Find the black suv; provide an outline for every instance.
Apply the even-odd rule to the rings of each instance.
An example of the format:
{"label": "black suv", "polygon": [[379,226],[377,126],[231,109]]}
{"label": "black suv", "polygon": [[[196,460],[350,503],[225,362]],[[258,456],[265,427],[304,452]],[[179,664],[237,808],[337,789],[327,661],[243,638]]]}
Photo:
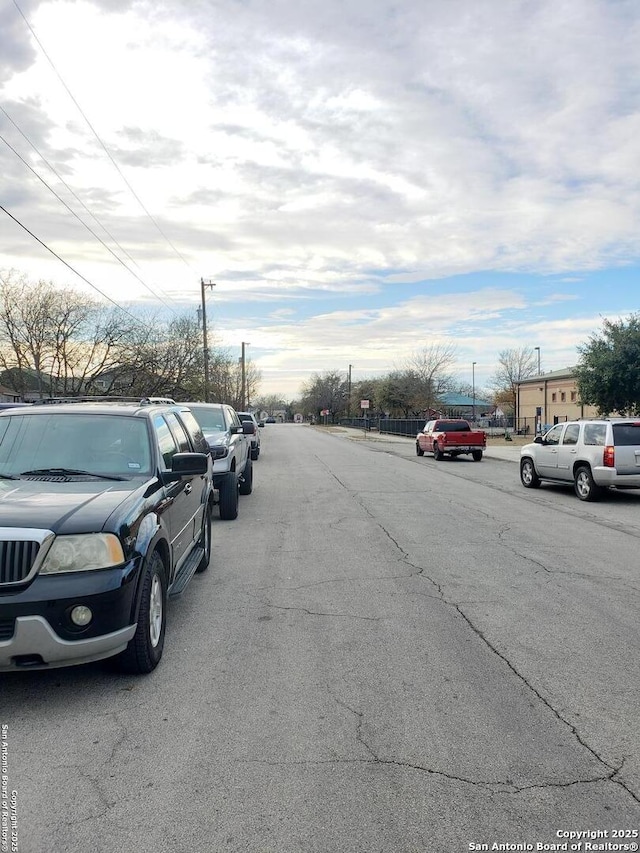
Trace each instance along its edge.
{"label": "black suv", "polygon": [[214,498],[210,450],[192,413],[178,405],[77,403],[35,406],[0,413],[0,671],[79,664],[118,655],[118,664],[128,672],[147,673],[154,669],[163,654],[167,598],[181,593],[195,572],[204,572],[209,564],[211,515]]}

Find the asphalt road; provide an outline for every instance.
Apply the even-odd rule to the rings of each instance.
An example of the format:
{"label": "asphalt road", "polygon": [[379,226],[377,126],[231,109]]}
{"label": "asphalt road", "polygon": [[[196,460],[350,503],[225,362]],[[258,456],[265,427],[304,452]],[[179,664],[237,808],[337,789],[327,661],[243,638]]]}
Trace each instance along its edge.
{"label": "asphalt road", "polygon": [[164,659],[150,677],[120,676],[102,665],[0,676],[0,723],[7,726],[9,789],[16,789],[20,853],[205,853],[222,851],[343,853],[458,853],[499,844],[562,845],[573,832],[601,833],[597,843],[637,844],[638,839],[613,836],[640,828],[639,608],[640,493],[614,493],[601,503],[581,504],[568,488],[522,489],[514,462],[488,457],[482,462],[417,458],[411,440],[378,440],[290,425],[268,425],[262,432],[263,452],[255,467],[254,493],[241,499],[237,521],[214,521],[212,564],[170,608]]}

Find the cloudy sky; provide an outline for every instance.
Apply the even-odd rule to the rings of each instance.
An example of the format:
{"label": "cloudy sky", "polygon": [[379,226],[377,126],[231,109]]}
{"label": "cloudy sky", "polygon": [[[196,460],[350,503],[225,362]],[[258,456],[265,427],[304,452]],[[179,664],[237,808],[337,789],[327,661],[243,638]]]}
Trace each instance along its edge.
{"label": "cloudy sky", "polygon": [[215,342],[239,353],[242,340],[263,374],[262,391],[293,398],[311,373],[353,367],[353,380],[388,372],[424,346],[443,342],[455,344],[461,381],[488,382],[501,349],[540,346],[543,371],[575,364],[578,346],[608,319],[638,311],[640,237],[640,4],[635,0],[60,0],[0,0],[0,269],[104,294],[125,307],[156,306],[166,317],[198,309],[201,277],[217,283],[207,295],[207,314]]}

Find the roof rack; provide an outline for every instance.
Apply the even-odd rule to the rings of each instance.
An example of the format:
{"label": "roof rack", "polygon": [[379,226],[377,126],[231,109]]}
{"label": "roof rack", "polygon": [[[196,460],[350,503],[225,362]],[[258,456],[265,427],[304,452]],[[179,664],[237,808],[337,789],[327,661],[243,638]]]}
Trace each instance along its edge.
{"label": "roof rack", "polygon": [[171,398],[157,397],[128,397],[115,395],[113,396],[87,396],[65,397],[52,397],[44,398],[34,401],[32,405],[58,405],[74,403],[134,403],[140,405],[175,405],[175,401]]}

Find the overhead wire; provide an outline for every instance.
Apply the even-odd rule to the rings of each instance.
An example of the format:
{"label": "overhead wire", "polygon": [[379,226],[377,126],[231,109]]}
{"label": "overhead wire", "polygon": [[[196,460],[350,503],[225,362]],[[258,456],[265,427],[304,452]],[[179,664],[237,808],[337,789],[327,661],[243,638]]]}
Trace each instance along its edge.
{"label": "overhead wire", "polygon": [[[104,241],[70,206],[38,173],[7,140],[1,133],[0,139],[42,183],[90,233],[97,240],[106,248],[109,253],[155,297],[161,301],[165,306],[175,314],[175,310],[157,293],[108,246]],[[81,201],[73,192],[48,162],[44,161],[82,205]],[[19,130],[20,130],[1,105],[0,109],[14,125]],[[41,156],[37,149],[30,141],[26,135],[20,131],[37,153]],[[83,205],[89,214],[94,215]],[[95,217],[92,217],[103,227]],[[120,245],[114,240],[118,246]]]}
{"label": "overhead wire", "polygon": [[154,226],[176,255],[188,268],[193,269],[189,263],[173,244],[144,204],[131,185],[81,107],[64,80],[36,34],[17,1],[13,0],[15,6],[42,52],[70,98],[80,113],[106,155],[135,199]]}
{"label": "overhead wire", "polygon": [[144,327],[150,330],[152,328],[138,318],[105,293],[71,265],[39,238],[9,211],[4,206],[0,204],[0,209],[6,214],[27,233],[49,252],[60,261],[76,275],[108,301],[125,314]]}

